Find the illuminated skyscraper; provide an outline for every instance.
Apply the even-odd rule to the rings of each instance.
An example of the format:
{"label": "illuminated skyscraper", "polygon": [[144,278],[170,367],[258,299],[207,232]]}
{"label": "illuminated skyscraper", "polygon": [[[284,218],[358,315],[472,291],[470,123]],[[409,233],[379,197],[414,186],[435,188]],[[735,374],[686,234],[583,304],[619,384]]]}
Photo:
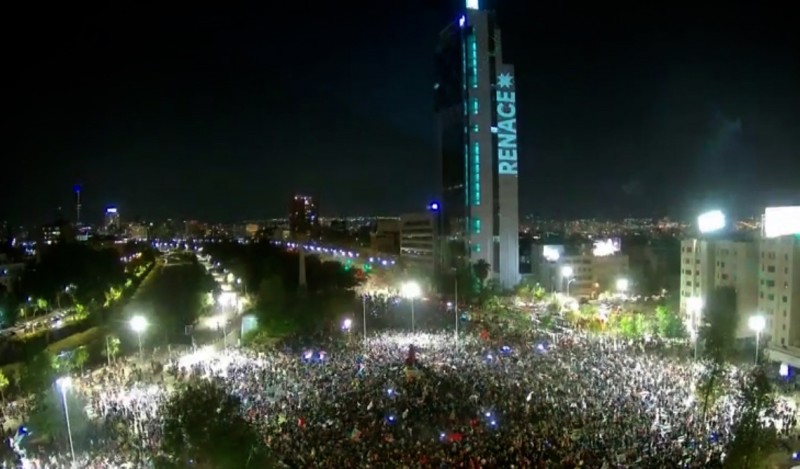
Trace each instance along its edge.
{"label": "illuminated skyscraper", "polygon": [[74,185],[75,209],[75,222],[78,226],[81,222],[81,211],[82,207],[81,200],[81,185]]}
{"label": "illuminated skyscraper", "polygon": [[104,223],[104,227],[107,232],[113,232],[119,230],[120,226],[120,216],[117,207],[107,207],[105,211]]}
{"label": "illuminated skyscraper", "polygon": [[491,266],[490,275],[506,287],[513,287],[519,280],[518,161],[516,123],[515,79],[513,66],[503,62],[500,32],[492,12],[480,10],[478,0],[467,0],[465,12],[441,32],[436,58],[435,108],[438,116],[439,132],[439,150],[442,167],[442,230],[450,243],[445,255],[451,263],[468,260],[471,265],[483,259]]}
{"label": "illuminated skyscraper", "polygon": [[294,237],[312,238],[317,236],[319,231],[319,220],[317,204],[313,197],[305,195],[295,195],[290,202],[289,209],[289,223],[291,235]]}

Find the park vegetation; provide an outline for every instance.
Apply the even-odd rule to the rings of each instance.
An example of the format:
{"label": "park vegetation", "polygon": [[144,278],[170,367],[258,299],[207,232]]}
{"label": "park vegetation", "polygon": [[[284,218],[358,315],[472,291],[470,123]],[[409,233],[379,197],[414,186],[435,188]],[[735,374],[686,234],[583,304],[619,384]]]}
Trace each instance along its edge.
{"label": "park vegetation", "polygon": [[330,328],[344,316],[351,314],[356,305],[356,288],[359,284],[355,269],[336,261],[325,261],[314,255],[305,255],[307,285],[299,286],[299,254],[267,243],[239,244],[230,243],[210,245],[205,250],[243,281],[245,289],[256,299],[252,313],[256,315],[261,333],[272,337],[299,334],[309,334]]}

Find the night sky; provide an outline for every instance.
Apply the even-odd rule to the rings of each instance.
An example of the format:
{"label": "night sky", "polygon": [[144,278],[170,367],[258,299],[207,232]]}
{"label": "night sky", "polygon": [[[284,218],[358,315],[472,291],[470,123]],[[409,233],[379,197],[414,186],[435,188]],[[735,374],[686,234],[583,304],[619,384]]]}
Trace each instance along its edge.
{"label": "night sky", "polygon": [[[394,2],[257,2],[245,7],[228,2],[186,3],[184,8],[116,1],[91,9],[74,2],[4,11],[3,50],[5,129],[0,217],[24,224],[51,221],[60,205],[71,215],[71,186],[83,184],[85,220],[98,221],[105,204],[117,204],[124,218],[190,218],[229,221],[285,215],[288,197],[296,191],[319,196],[322,215],[397,214],[421,209],[439,190],[432,93],[434,51],[438,32],[455,17],[460,3],[428,1]],[[800,34],[789,13],[747,2],[669,10],[602,2],[603,10],[590,10],[563,1],[495,1],[503,36],[505,58],[516,65],[520,143],[520,205],[522,212],[551,217],[648,215],[684,215],[710,203],[752,212],[767,204],[800,202]]]}

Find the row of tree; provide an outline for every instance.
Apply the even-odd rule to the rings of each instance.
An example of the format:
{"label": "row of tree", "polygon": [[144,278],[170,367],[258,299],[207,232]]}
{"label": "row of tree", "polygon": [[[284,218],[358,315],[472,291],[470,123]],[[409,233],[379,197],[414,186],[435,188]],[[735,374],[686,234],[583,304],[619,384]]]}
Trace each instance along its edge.
{"label": "row of tree", "polygon": [[328,327],[353,309],[356,297],[355,290],[359,283],[355,270],[335,261],[323,261],[317,256],[305,255],[306,287],[299,285],[299,253],[290,252],[266,242],[248,244],[216,244],[207,246],[206,250],[213,258],[218,260],[243,281],[247,291],[255,296],[255,313],[262,331],[274,336],[298,333],[308,333]]}
{"label": "row of tree", "polygon": [[79,312],[92,312],[104,307],[108,307],[121,296],[125,288],[130,286],[154,264],[155,253],[149,246],[133,243],[125,245],[120,249],[97,247],[84,243],[71,242],[49,246],[43,250],[37,260],[28,263],[14,288],[0,290],[0,311],[2,324],[13,325],[18,320],[49,312],[53,309],[69,309]]}
{"label": "row of tree", "polygon": [[726,466],[747,469],[758,469],[771,467],[770,456],[779,449],[779,436],[777,430],[769,420],[774,414],[776,399],[774,388],[765,368],[757,366],[747,373],[742,374],[732,384],[730,379],[732,362],[736,358],[738,349],[737,334],[739,322],[736,291],[729,287],[718,287],[706,299],[702,314],[698,319],[700,354],[704,370],[697,385],[696,390],[704,418],[708,416],[708,411],[716,405],[727,405],[718,402],[720,397],[726,394],[733,395],[736,415],[733,425],[734,437],[727,451]]}
{"label": "row of tree", "polygon": [[[195,257],[191,255],[183,264],[167,265],[160,269],[155,278],[139,291],[136,297],[125,308],[130,314],[144,315],[151,324],[144,339],[151,342],[176,343],[180,342],[189,343],[191,338],[185,334],[186,326],[194,325],[199,317],[207,313],[211,305],[207,300],[209,294],[214,297],[217,292],[217,284]],[[128,328],[127,324],[121,324],[122,328]]]}

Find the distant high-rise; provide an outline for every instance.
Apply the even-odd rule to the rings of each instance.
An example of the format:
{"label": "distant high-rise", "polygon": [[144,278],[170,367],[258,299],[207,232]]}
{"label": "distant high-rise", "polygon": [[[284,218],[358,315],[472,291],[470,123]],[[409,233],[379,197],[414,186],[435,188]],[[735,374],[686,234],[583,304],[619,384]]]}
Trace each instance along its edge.
{"label": "distant high-rise", "polygon": [[318,233],[320,224],[319,220],[317,204],[313,197],[304,195],[295,195],[290,202],[289,209],[289,226],[291,235],[294,237],[300,236],[305,237],[315,237]]}
{"label": "distant high-rise", "polygon": [[119,230],[120,226],[120,215],[117,207],[111,206],[106,208],[105,213],[104,222],[104,226],[105,230],[109,232]]}
{"label": "distant high-rise", "polygon": [[490,272],[505,287],[513,287],[519,280],[518,163],[514,67],[502,61],[501,37],[492,12],[480,10],[478,0],[468,0],[466,11],[441,32],[436,58],[435,108],[438,116],[439,132],[439,151],[442,168],[441,227],[450,244],[443,258],[450,263],[486,261],[491,267]]}
{"label": "distant high-rise", "polygon": [[74,185],[75,209],[75,223],[80,225],[81,221],[81,211],[82,207],[81,202],[81,185]]}

